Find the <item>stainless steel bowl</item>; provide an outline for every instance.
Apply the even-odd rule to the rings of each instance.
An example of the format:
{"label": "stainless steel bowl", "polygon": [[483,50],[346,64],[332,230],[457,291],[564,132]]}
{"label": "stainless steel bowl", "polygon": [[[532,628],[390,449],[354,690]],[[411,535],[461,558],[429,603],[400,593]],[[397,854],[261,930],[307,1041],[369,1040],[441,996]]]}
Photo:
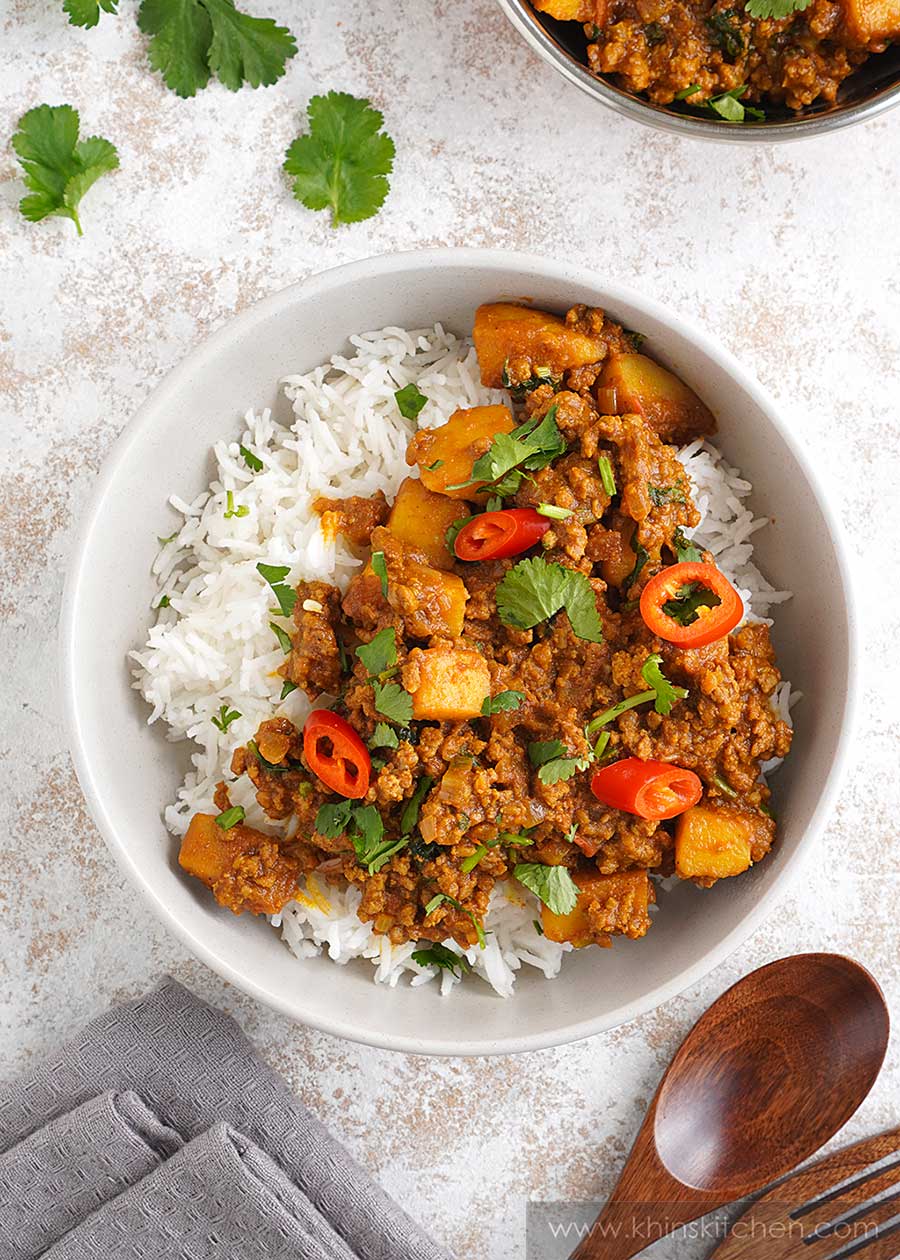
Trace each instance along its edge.
{"label": "stainless steel bowl", "polygon": [[534,10],[528,0],[497,0],[511,22],[533,49],[565,78],[596,100],[637,122],[692,138],[729,143],[769,143],[802,139],[833,132],[876,117],[900,102],[900,44],[881,54],[874,54],[842,84],[836,105],[813,105],[800,112],[767,110],[767,121],[736,124],[688,115],[671,106],[657,105],[615,86],[610,80],[593,75],[587,67],[586,40],[580,22],[560,22]]}

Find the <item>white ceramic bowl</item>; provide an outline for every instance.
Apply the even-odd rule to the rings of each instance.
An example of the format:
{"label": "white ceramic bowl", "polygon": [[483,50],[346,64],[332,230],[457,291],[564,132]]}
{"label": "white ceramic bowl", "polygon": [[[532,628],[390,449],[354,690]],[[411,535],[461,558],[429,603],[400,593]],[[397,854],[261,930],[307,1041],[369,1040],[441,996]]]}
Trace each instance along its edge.
{"label": "white ceramic bowl", "polygon": [[[853,609],[838,527],[808,461],[764,392],[727,352],[683,316],[575,266],[511,253],[440,249],[376,258],[341,267],[283,290],[239,315],[192,353],[155,389],[114,447],[103,469],[80,532],[68,576],[61,629],[65,701],[76,770],[97,825],[128,876],[161,919],[208,965],[258,999],[318,1029],[382,1047],[431,1054],[485,1054],[538,1049],[606,1030],[658,1005],[701,978],[735,949],[773,907],[804,853],[816,842],[836,792],[849,737],[855,688]],[[776,586],[793,589],[795,599],[778,609],[774,637],[783,671],[805,695],[797,709],[794,751],[773,782],[781,838],[775,851],[754,871],[704,892],[686,883],[667,896],[647,939],[568,955],[559,978],[550,982],[524,968],[514,998],[503,1000],[471,977],[443,1000],[435,987],[375,986],[367,962],[338,966],[322,958],[297,961],[265,922],[219,909],[204,887],[182,875],[160,815],[184,773],[189,748],[165,742],[163,729],[146,727],[147,707],[131,687],[126,653],[144,637],[153,587],[149,572],[169,492],[190,499],[209,484],[209,446],[234,432],[246,407],[276,404],[279,377],[314,366],[344,346],[348,334],[392,323],[410,327],[440,322],[468,334],[476,305],[487,300],[524,298],[561,311],[577,301],[598,305],[649,337],[649,349],[697,390],[720,418],[719,445],[755,482],[754,510],[775,520],[757,539],[758,561]]]}

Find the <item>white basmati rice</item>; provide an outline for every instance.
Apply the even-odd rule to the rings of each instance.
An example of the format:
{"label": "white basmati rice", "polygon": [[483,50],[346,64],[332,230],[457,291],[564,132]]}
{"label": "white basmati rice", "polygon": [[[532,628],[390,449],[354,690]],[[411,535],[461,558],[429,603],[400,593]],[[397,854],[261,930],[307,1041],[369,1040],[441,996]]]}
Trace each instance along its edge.
{"label": "white basmati rice", "polygon": [[[428,400],[417,420],[420,427],[438,426],[455,408],[502,401],[503,395],[481,387],[474,348],[439,326],[410,331],[392,327],[350,338],[354,353],[282,382],[295,414],[290,428],[277,424],[268,410],[246,413],[240,440],[220,441],[212,448],[217,472],[209,488],[190,503],[173,494],[168,501],[184,522],[161,547],[153,568],[161,598],[167,597],[142,649],[131,654],[137,665],[134,684],[152,707],[148,722],[165,721],[170,741],[193,741],[192,767],[164,816],[170,831],[182,837],[194,812],[214,812],[214,786],[228,774],[232,751],[252,738],[260,722],[278,712],[302,726],[310,705],[298,689],[281,701],[283,652],[270,626],[273,622],[287,630],[290,622],[274,612],[272,590],[256,570],[258,561],[289,567],[288,583],[320,578],[344,588],[362,563],[340,537],[325,538],[311,504],[318,495],[392,494],[408,471],[404,452],[415,426],[400,416],[394,395],[404,384],[415,383]],[[444,994],[461,978],[447,970],[420,966],[411,958],[416,945],[395,946],[357,918],[358,888],[335,889],[312,874],[303,893],[271,921],[299,958],[324,952],[336,963],[368,958],[376,981],[394,986],[405,973],[413,986],[437,979]],[[692,534],[740,590],[749,619],[762,619],[790,593],[774,589],[752,562],[752,537],[767,521],[754,517],[744,502],[752,489],[709,443],[697,441],[680,451],[703,520]],[[512,993],[517,972],[524,963],[553,978],[570,946],[552,943],[534,930],[540,903],[520,885],[495,888],[486,919],[486,948],[464,951],[470,968],[504,997]],[[244,776],[229,785],[233,803],[242,806],[251,825],[274,835],[277,829],[258,806],[252,783]],[[775,707],[789,721],[790,687],[785,681],[776,692]],[[264,465],[254,473],[242,455],[241,446]]]}

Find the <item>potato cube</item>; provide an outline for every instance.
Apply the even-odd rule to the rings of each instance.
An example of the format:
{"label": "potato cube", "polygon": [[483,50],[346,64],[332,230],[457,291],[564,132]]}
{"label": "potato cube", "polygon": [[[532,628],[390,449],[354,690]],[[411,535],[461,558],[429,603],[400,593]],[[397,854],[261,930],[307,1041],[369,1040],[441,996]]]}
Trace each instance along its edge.
{"label": "potato cube", "polygon": [[480,715],[484,701],[490,694],[490,677],[487,661],[475,650],[440,646],[411,652],[403,672],[403,684],[413,697],[413,718],[421,719],[461,721]]}
{"label": "potato cube", "polygon": [[[545,935],[549,940],[560,943],[571,942],[575,948],[582,948],[592,943],[605,943],[602,938],[606,934],[624,934],[632,938],[644,935],[650,924],[648,909],[653,897],[647,870],[637,870],[604,875],[595,870],[576,872],[573,878],[580,890],[578,902],[573,911],[563,915],[555,914],[546,905],[541,908],[541,922]],[[593,906],[593,923],[587,908]]]}
{"label": "potato cube", "polygon": [[855,43],[862,47],[888,40],[900,40],[900,0],[843,0],[842,4],[845,30],[849,38]]}
{"label": "potato cube", "polygon": [[448,528],[455,521],[470,514],[466,505],[460,501],[430,490],[417,478],[406,478],[400,486],[387,522],[387,528],[394,536],[424,555],[431,564],[439,569],[451,569],[455,559],[446,544],[445,536]]}
{"label": "potato cube", "polygon": [[677,817],[675,847],[676,872],[681,879],[699,878],[712,880],[738,875],[747,870],[751,864],[752,819],[740,811],[701,803]]}
{"label": "potato cube", "polygon": [[717,426],[712,413],[693,391],[674,375],[643,354],[613,354],[607,363],[597,383],[597,389],[616,389],[618,414],[637,414],[643,416],[663,441],[683,444],[697,437],[714,433]]}
{"label": "potato cube", "polygon": [[606,344],[568,326],[563,319],[547,312],[509,303],[484,304],[476,311],[473,333],[483,384],[498,389],[504,385],[504,366],[509,359],[527,359],[535,369],[548,369],[552,377],[560,377],[565,370],[596,362],[604,357]]}
{"label": "potato cube", "polygon": [[482,482],[453,490],[448,488],[465,482],[471,477],[474,461],[488,450],[494,437],[499,433],[510,433],[515,426],[512,414],[503,404],[456,410],[444,425],[432,430],[420,430],[409,445],[406,456],[407,464],[419,464],[422,482],[427,489],[455,498],[477,501],[481,498]]}
{"label": "potato cube", "polygon": [[388,602],[403,618],[408,633],[415,638],[428,638],[434,635],[458,637],[462,632],[468,593],[463,580],[454,574],[423,564],[407,555],[389,564]]}
{"label": "potato cube", "polygon": [[564,21],[571,20],[585,23],[593,20],[595,7],[595,0],[533,0],[535,8],[558,20]]}

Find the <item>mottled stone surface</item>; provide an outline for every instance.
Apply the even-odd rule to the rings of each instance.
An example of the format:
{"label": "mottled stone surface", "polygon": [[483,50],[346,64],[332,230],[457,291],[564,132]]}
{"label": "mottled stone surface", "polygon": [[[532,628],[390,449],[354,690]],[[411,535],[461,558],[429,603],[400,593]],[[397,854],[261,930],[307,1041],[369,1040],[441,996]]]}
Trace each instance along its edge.
{"label": "mottled stone surface", "polygon": [[[524,1205],[529,1198],[592,1197],[607,1192],[663,1066],[694,1018],[726,985],[756,964],[805,947],[844,950],[872,967],[900,1012],[896,918],[900,731],[896,644],[900,612],[891,559],[900,471],[900,239],[895,192],[900,150],[900,112],[830,139],[779,148],[705,146],[656,134],[599,109],[562,83],[515,38],[491,0],[259,0],[254,9],[290,22],[302,49],[275,88],[232,95],[214,86],[189,103],[177,100],[148,69],[130,0],[89,33],[69,28],[56,0],[0,0],[0,606],[4,683],[0,691],[0,739],[6,820],[0,840],[0,1060],[3,1075],[25,1067],[74,1026],[114,999],[140,991],[166,969],[232,1012],[302,1097],[404,1204],[460,1255],[512,1260],[523,1255]],[[865,682],[860,729],[845,790],[823,842],[793,894],[747,945],[702,984],[631,1026],[578,1045],[516,1059],[430,1062],[361,1048],[294,1026],[223,984],[165,934],[114,868],[85,811],[67,754],[56,688],[55,620],[73,529],[105,452],[152,386],[192,347],[248,303],[319,268],[378,252],[436,243],[515,247],[584,261],[698,317],[778,396],[828,484],[850,539],[863,613]],[[390,200],[376,220],[337,232],[292,201],[278,166],[310,93],[334,87],[368,95],[383,109],[399,155]],[[7,141],[21,112],[42,101],[79,106],[85,131],[109,136],[121,150],[122,170],[100,182],[83,203],[84,239],[62,220],[28,226],[14,209],[22,190]],[[847,1131],[856,1137],[896,1121],[900,1058],[894,1047],[879,1085]],[[662,1245],[654,1255],[701,1256],[703,1245]]]}

